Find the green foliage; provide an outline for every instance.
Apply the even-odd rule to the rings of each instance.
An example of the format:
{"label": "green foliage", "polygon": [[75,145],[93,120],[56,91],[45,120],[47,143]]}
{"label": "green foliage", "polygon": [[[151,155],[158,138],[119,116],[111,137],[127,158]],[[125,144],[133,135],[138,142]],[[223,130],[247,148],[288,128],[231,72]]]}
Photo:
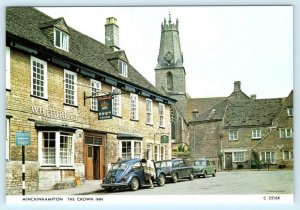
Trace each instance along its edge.
{"label": "green foliage", "polygon": [[252,149],[251,156],[251,168],[257,169],[261,169],[262,165],[261,166],[261,161],[260,161],[258,152],[257,152],[253,150]]}

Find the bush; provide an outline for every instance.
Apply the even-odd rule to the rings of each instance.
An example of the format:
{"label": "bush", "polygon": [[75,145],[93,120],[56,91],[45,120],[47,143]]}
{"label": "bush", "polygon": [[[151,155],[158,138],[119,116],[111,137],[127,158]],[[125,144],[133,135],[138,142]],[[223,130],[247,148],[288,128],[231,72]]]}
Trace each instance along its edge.
{"label": "bush", "polygon": [[237,169],[241,169],[245,167],[244,166],[243,164],[238,164],[237,167]]}

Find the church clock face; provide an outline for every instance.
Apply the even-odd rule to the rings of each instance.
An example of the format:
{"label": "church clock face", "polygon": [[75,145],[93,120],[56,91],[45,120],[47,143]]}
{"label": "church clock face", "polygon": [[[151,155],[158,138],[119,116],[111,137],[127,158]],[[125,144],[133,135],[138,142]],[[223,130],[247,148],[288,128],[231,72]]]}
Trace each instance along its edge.
{"label": "church clock face", "polygon": [[165,54],[164,58],[169,64],[173,58],[173,54],[169,51]]}

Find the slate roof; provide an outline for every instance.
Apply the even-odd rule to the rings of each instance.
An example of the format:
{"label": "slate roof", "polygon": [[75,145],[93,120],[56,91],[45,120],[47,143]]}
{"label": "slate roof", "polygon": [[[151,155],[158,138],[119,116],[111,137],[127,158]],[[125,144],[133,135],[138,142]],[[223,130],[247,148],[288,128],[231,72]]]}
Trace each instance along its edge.
{"label": "slate roof", "polygon": [[61,18],[54,19],[32,7],[7,7],[6,12],[6,30],[7,36],[33,45],[40,50],[54,53],[60,56],[60,58],[64,58],[76,63],[82,64],[86,66],[102,73],[105,73],[117,79],[136,86],[140,88],[162,96],[162,97],[170,99],[163,94],[132,66],[128,64],[128,79],[118,74],[118,70],[114,68],[108,60],[112,56],[118,56],[118,53],[114,53],[111,48],[77,31],[70,27],[68,27],[70,33],[69,46],[69,52],[64,51],[57,48],[53,45],[52,41],[47,38],[41,27],[56,23]]}
{"label": "slate roof", "polygon": [[233,101],[229,101],[226,112],[224,118],[224,126],[250,126],[271,125],[274,118],[279,111],[280,111],[282,99],[278,98],[279,99],[263,99],[253,100],[251,99],[247,100]]}
{"label": "slate roof", "polygon": [[[225,127],[232,127],[255,126],[266,126],[271,125],[276,116],[280,111],[282,107],[283,100],[286,100],[286,98],[264,99],[253,99],[243,96],[242,99],[236,99],[232,93],[229,97],[225,98],[212,98],[209,100],[207,102],[206,110],[199,113],[196,117],[191,119],[190,122],[200,122],[219,121],[223,121]],[[221,100],[220,102],[212,106],[208,105],[214,100],[216,101]],[[242,95],[245,94],[240,91]],[[291,96],[287,98],[293,98]],[[198,102],[200,105],[200,100]]]}

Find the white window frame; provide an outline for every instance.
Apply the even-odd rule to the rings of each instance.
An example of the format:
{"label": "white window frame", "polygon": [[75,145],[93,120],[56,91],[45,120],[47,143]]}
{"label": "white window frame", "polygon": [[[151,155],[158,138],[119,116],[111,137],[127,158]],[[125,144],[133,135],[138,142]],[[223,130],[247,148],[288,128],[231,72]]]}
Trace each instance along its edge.
{"label": "white window frame", "polygon": [[165,145],[161,145],[160,150],[161,154],[160,155],[161,160],[165,160],[166,158],[166,146]]}
{"label": "white window frame", "polygon": [[[74,143],[75,141],[73,133],[58,131],[38,131],[38,159],[41,166],[58,167],[73,167],[74,165],[74,150],[75,152]],[[54,163],[50,164],[46,163],[43,162],[43,133],[55,133],[55,159]],[[61,160],[61,143],[60,138],[62,136],[69,136],[73,139],[70,140],[72,141],[71,145],[70,164],[64,164],[60,162]],[[69,134],[70,135],[65,135],[65,134]]]}
{"label": "white window frame", "polygon": [[112,114],[115,116],[121,117],[122,115],[121,109],[122,107],[122,103],[121,90],[113,86],[112,88],[112,92],[116,92],[121,93],[117,95],[113,95],[112,104]]}
{"label": "white window frame", "polygon": [[230,131],[229,132],[229,140],[232,141],[237,141],[238,139],[238,130],[232,130]]}
{"label": "white window frame", "polygon": [[[123,158],[121,159],[125,159],[142,158],[142,141],[134,140],[119,140],[119,156]],[[130,145],[130,147],[126,148],[130,150],[129,151],[123,152],[123,143],[131,144]],[[138,147],[136,146],[139,145]]]}
{"label": "white window frame", "polygon": [[[64,72],[64,102],[65,104],[77,106],[78,103],[77,98],[77,74],[68,70],[65,69]],[[65,97],[67,97],[66,92],[67,85],[73,85],[74,87],[74,94],[68,94],[72,96],[73,96],[74,103],[71,103],[67,102],[67,98]],[[67,80],[66,76],[67,74],[70,75],[74,76],[74,79],[73,84],[67,84]]]}
{"label": "white window frame", "polygon": [[[292,161],[293,159],[293,150],[283,150],[282,152],[283,156],[283,160],[286,161]],[[285,156],[286,152],[288,154],[288,158],[286,158],[286,154]]]}
{"label": "white window frame", "polygon": [[130,119],[133,120],[138,120],[139,118],[138,102],[138,95],[136,94],[131,93],[130,96]]}
{"label": "white window frame", "polygon": [[260,160],[265,163],[269,163],[267,161],[267,153],[270,155],[271,159],[270,158],[270,163],[276,163],[276,156],[275,152],[269,151],[264,151],[266,152],[261,152],[260,155]]}
{"label": "white window frame", "polygon": [[91,99],[91,110],[96,111],[98,111],[98,98],[95,98],[95,96],[99,96],[100,95],[101,87],[101,82],[93,79],[91,79],[90,82],[91,90],[91,94],[93,97]]}
{"label": "white window frame", "polygon": [[9,159],[10,154],[9,156],[10,141],[10,119],[8,118],[6,118],[6,158],[7,162]]}
{"label": "white window frame", "polygon": [[252,139],[261,139],[261,129],[253,129],[252,132]]}
{"label": "white window frame", "polygon": [[[37,97],[47,99],[48,97],[48,85],[47,68],[47,62],[44,61],[33,56],[31,56],[31,95]],[[34,79],[39,79],[39,82],[42,81],[44,85],[38,87],[43,87],[43,91],[39,91],[42,92],[43,92],[44,95],[43,96],[39,96],[37,93],[34,93]],[[43,70],[44,73],[43,74],[39,74],[41,78],[42,75],[44,79],[42,80],[39,78],[37,78],[37,72],[34,72],[33,68],[34,68],[33,64],[34,62],[38,63],[44,67]],[[34,78],[34,74],[36,75]],[[38,91],[36,88],[36,92]]]}
{"label": "white window frame", "polygon": [[279,131],[280,138],[293,138],[293,129],[291,128],[280,128]]}
{"label": "white window frame", "polygon": [[153,101],[150,99],[146,99],[146,124],[151,124],[152,126],[153,122]]}
{"label": "white window frame", "polygon": [[292,107],[288,107],[287,110],[287,115],[289,116],[293,116],[293,108]]}
{"label": "white window frame", "polygon": [[165,104],[161,103],[159,103],[159,127],[165,127]]}
{"label": "white window frame", "polygon": [[154,144],[154,161],[158,161],[160,157],[160,155],[159,157],[160,151],[159,152],[160,148],[160,145],[156,144],[155,146]]}
{"label": "white window frame", "polygon": [[147,153],[147,158],[148,160],[152,160],[153,158],[153,144],[147,144],[147,151],[146,155]]}
{"label": "white window frame", "polygon": [[11,71],[11,67],[10,63],[11,61],[11,57],[10,48],[8,47],[6,47],[6,89],[10,90],[11,88],[11,77],[10,79],[11,75],[10,77]]}
{"label": "white window frame", "polygon": [[245,162],[245,152],[243,151],[235,151],[237,152],[233,152],[233,162]]}
{"label": "white window frame", "polygon": [[[54,46],[65,51],[69,51],[69,35],[66,33],[56,28],[54,28]],[[59,32],[60,36],[59,45],[56,44],[56,32]]]}
{"label": "white window frame", "polygon": [[121,60],[118,60],[118,68],[119,74],[127,78],[128,76],[128,67],[127,63]]}

